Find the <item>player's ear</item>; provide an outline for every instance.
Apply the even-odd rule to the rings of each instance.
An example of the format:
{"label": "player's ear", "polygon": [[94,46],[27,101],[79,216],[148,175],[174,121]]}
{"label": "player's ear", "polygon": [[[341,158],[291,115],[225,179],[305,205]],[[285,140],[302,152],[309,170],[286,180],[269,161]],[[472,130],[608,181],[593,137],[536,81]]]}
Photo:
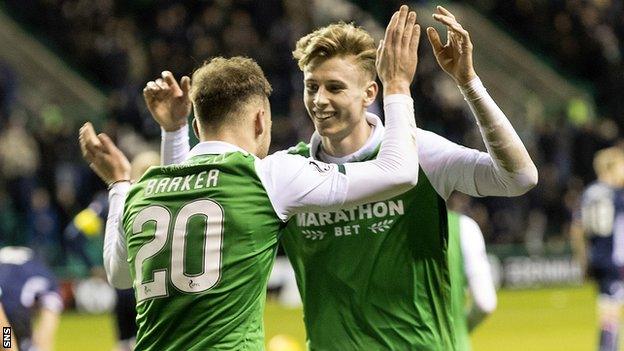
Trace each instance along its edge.
{"label": "player's ear", "polygon": [[199,126],[198,123],[199,123],[196,117],[194,117],[192,121],[192,123],[193,131],[196,137],[201,141],[199,130]]}
{"label": "player's ear", "polygon": [[266,113],[265,109],[263,108],[259,108],[261,109],[258,109],[254,117],[255,136],[258,137],[264,134],[265,131],[268,127],[265,115]]}
{"label": "player's ear", "polygon": [[370,81],[367,86],[365,91],[366,95],[364,102],[365,107],[368,107],[373,104],[375,100],[379,90],[379,88],[378,84],[374,81]]}

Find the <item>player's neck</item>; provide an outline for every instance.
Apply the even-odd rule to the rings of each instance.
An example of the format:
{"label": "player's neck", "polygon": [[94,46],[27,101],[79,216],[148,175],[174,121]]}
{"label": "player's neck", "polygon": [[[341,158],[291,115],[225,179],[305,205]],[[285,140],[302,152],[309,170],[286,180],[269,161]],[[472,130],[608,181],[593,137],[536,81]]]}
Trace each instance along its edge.
{"label": "player's neck", "polygon": [[329,155],[335,157],[343,157],[351,154],[359,150],[364,146],[371,134],[373,129],[366,119],[362,118],[361,122],[356,125],[354,129],[344,136],[326,137],[321,137],[322,142],[321,146],[324,152]]}
{"label": "player's neck", "polygon": [[201,141],[204,142],[212,141],[216,141],[228,143],[236,146],[252,154],[256,155],[257,150],[258,146],[256,142],[253,138],[248,137],[238,134],[222,131],[224,132],[210,133],[206,133],[203,137]]}

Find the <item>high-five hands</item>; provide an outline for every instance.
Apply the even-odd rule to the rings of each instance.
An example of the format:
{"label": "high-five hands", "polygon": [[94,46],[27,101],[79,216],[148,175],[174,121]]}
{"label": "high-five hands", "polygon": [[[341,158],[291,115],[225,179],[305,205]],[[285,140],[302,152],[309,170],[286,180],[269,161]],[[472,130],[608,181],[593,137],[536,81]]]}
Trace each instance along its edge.
{"label": "high-five hands", "polygon": [[476,76],[473,65],[473,57],[472,59],[473,46],[469,34],[456,20],[454,15],[442,6],[436,6],[437,13],[433,14],[433,19],[447,26],[447,42],[443,46],[438,33],[433,27],[427,27],[427,34],[430,42],[433,48],[433,52],[441,68],[451,76],[459,86],[467,83]]}
{"label": "high-five hands", "polygon": [[190,78],[187,76],[182,77],[179,85],[171,72],[167,71],[163,71],[161,77],[153,81],[148,82],[143,91],[144,99],[150,112],[153,117],[165,131],[174,131],[179,129],[187,124],[187,119],[191,112],[192,104],[189,97],[189,93],[191,86]]}
{"label": "high-five hands", "polygon": [[377,52],[376,68],[384,89],[384,96],[399,93],[409,95],[411,83],[415,74],[418,61],[418,57],[417,53],[420,35],[420,27],[416,22],[416,14],[413,10],[408,12],[408,6],[402,5],[400,10],[394,13],[387,27],[384,38],[380,43]]}
{"label": "high-five hands", "polygon": [[91,123],[87,122],[80,128],[79,135],[79,140],[83,158],[88,162],[91,169],[109,186],[117,182],[130,180],[131,165],[125,155],[118,149],[110,138],[104,133],[97,135]]}

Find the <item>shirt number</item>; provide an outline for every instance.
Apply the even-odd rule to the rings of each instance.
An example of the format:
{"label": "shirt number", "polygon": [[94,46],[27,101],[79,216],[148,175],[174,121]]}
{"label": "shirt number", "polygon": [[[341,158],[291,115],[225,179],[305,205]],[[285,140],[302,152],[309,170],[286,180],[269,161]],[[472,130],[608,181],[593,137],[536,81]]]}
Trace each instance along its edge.
{"label": "shirt number", "polygon": [[[188,293],[200,293],[212,288],[219,280],[221,273],[221,251],[223,236],[223,221],[224,215],[222,207],[214,201],[205,199],[188,203],[183,206],[175,218],[172,230],[170,230],[171,214],[167,208],[157,205],[146,207],[137,214],[132,227],[132,235],[150,235],[144,232],[144,226],[149,222],[155,222],[155,230],[152,238],[141,238],[146,243],[141,246],[136,255],[134,264],[135,278],[134,284],[137,295],[137,302],[168,295],[167,286],[167,278],[180,291]],[[195,216],[201,216],[205,218],[206,225],[203,234],[203,256],[201,260],[203,265],[201,274],[190,275],[185,272],[186,242],[189,235],[187,228],[189,220]],[[146,260],[153,257],[164,249],[167,244],[170,232],[172,233],[171,248],[168,269],[158,269],[143,276],[143,267]]]}

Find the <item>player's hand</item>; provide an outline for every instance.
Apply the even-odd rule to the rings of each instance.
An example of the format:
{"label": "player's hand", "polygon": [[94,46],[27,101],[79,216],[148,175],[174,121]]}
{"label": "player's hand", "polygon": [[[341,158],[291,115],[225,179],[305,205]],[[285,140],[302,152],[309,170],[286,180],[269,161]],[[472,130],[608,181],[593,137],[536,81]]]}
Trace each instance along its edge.
{"label": "player's hand", "polygon": [[87,122],[80,128],[79,135],[79,139],[83,157],[89,164],[90,168],[108,185],[119,181],[130,180],[130,171],[131,167],[129,162],[125,155],[119,150],[108,136],[102,133],[97,136],[91,123]]}
{"label": "player's hand", "polygon": [[378,74],[384,88],[384,96],[397,93],[406,94],[410,93],[410,86],[416,71],[418,60],[417,52],[420,38],[420,27],[416,22],[416,12],[412,11],[408,11],[408,6],[402,5],[400,10],[394,13],[386,29],[384,39],[381,41],[377,50],[377,57],[376,66]]}
{"label": "player's hand", "polygon": [[159,79],[147,83],[143,91],[144,99],[151,114],[160,126],[166,131],[174,131],[179,129],[188,123],[187,119],[191,112],[192,105],[189,96],[190,87],[191,87],[190,79],[187,75],[181,78],[180,85],[169,71],[164,71]]}
{"label": "player's hand", "polygon": [[447,40],[446,44],[442,45],[438,32],[432,27],[427,27],[427,34],[433,49],[433,52],[441,68],[453,78],[459,86],[467,83],[476,76],[473,65],[473,57],[472,59],[473,46],[469,34],[456,20],[454,15],[442,6],[436,6],[437,13],[433,14],[433,18],[447,27]]}

